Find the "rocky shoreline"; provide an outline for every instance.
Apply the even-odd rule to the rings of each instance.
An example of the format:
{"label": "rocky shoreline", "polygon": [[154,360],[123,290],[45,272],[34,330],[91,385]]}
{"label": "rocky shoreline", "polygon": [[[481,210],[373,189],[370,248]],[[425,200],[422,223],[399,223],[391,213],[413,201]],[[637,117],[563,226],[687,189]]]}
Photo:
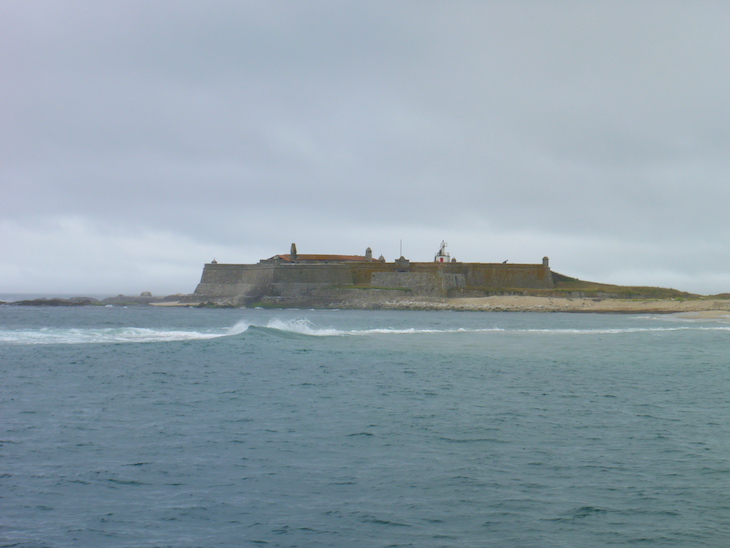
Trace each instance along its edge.
{"label": "rocky shoreline", "polygon": [[184,296],[180,294],[161,297],[156,297],[148,294],[144,294],[139,296],[128,296],[120,295],[103,299],[82,296],[67,298],[56,297],[27,299],[15,301],[0,301],[0,305],[21,306],[73,307],[80,306],[96,306],[115,305],[119,306],[136,305],[151,305],[174,301],[177,302]]}
{"label": "rocky shoreline", "polygon": [[[712,313],[718,316],[730,315],[730,298],[702,297],[690,299],[629,299],[607,298],[576,298],[516,295],[496,296],[465,298],[410,298],[406,297],[385,299],[356,298],[333,301],[275,302],[256,303],[256,308],[314,308],[417,310],[483,311],[488,312],[551,312],[639,314]],[[197,296],[177,294],[163,297],[147,295],[136,297],[120,295],[101,300],[89,297],[35,299],[1,303],[12,306],[177,306],[208,308],[235,308],[230,302],[200,300]]]}
{"label": "rocky shoreline", "polygon": [[551,312],[596,313],[650,314],[699,313],[714,311],[730,315],[730,300],[718,299],[710,299],[672,300],[668,299],[646,300],[632,299],[566,298],[531,296],[493,296],[493,297],[442,299],[431,301],[420,301],[416,300],[409,302],[401,301],[393,304],[392,309],[429,309],[462,311],[519,312]]}

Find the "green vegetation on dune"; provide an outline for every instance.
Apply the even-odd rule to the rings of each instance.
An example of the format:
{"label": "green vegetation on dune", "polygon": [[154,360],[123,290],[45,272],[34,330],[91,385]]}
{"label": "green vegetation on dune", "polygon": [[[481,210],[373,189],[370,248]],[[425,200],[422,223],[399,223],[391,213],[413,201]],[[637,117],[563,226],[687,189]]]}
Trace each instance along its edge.
{"label": "green vegetation on dune", "polygon": [[562,298],[616,299],[639,300],[687,300],[716,299],[730,299],[730,294],[723,294],[709,297],[669,288],[642,286],[625,286],[592,282],[586,281],[552,272],[554,288],[548,289],[523,288],[517,287],[510,288],[484,287],[469,287],[449,291],[449,297],[506,296],[514,295]]}
{"label": "green vegetation on dune", "polygon": [[703,296],[669,288],[638,286],[623,286],[585,281],[552,272],[555,288],[534,294],[557,296],[577,296],[611,298],[632,299],[699,299]]}

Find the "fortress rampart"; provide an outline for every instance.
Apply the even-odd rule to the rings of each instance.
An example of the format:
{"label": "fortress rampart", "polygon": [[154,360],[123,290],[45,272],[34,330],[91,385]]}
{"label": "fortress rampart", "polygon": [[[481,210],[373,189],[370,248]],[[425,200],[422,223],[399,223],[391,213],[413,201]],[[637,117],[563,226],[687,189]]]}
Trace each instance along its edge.
{"label": "fortress rampart", "polygon": [[215,262],[206,264],[194,295],[198,298],[242,304],[265,300],[276,300],[289,303],[315,298],[325,300],[336,292],[339,299],[346,290],[370,289],[379,290],[377,294],[408,291],[411,295],[446,297],[462,291],[487,294],[491,291],[518,291],[522,289],[551,289],[555,287],[551,271],[546,257],[541,264],[472,263],[450,262],[411,262],[402,257],[394,262],[389,263],[382,260],[373,260],[369,250],[364,257],[322,256],[279,255],[255,264],[219,264]]}

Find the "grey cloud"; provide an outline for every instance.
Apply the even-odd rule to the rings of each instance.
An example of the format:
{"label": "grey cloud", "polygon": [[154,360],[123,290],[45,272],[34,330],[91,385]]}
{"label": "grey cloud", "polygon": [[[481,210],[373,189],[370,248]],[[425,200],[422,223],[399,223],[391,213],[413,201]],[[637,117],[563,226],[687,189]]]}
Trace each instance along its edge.
{"label": "grey cloud", "polygon": [[[102,231],[165,231],[214,249],[236,249],[243,258],[257,257],[265,248],[279,253],[294,233],[330,248],[365,244],[392,248],[400,233],[407,236],[414,251],[429,256],[441,233],[465,242],[488,242],[501,253],[503,244],[521,246],[526,256],[556,250],[563,264],[599,279],[610,262],[627,271],[652,271],[646,257],[672,272],[695,272],[675,257],[685,254],[700,262],[702,248],[713,273],[728,269],[705,243],[728,244],[727,198],[730,74],[722,70],[730,50],[726,35],[730,8],[711,2],[512,3],[330,2],[53,2],[31,1],[0,6],[0,150],[3,217],[25,223],[65,217],[84,218]],[[634,252],[633,243],[657,253]],[[578,234],[587,239],[578,246],[572,238]]]}

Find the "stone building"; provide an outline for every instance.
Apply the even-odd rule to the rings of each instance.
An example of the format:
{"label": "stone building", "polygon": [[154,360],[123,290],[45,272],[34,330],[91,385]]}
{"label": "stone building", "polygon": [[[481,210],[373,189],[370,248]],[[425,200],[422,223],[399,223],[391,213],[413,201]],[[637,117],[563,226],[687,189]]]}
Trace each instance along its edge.
{"label": "stone building", "polygon": [[448,257],[444,242],[434,262],[414,262],[402,257],[389,264],[384,258],[374,259],[370,248],[362,255],[299,254],[294,243],[289,254],[275,255],[256,264],[232,264],[210,263],[205,265],[201,279],[194,294],[201,299],[222,300],[243,304],[267,298],[294,302],[315,296],[324,301],[335,292],[340,296],[343,291],[359,289],[377,289],[381,294],[406,291],[415,296],[434,296],[441,297],[486,295],[496,291],[502,292],[529,289],[553,289],[554,283],[547,257],[540,264],[462,263]]}

